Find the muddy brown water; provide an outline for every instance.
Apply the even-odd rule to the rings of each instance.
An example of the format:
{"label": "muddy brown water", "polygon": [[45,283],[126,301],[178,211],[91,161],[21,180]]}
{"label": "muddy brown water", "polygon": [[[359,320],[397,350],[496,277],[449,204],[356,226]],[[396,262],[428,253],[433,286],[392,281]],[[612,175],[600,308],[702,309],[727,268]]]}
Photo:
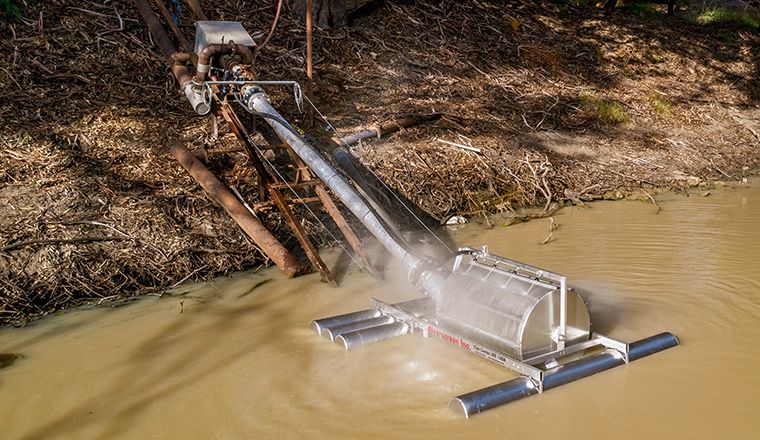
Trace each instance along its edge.
{"label": "muddy brown water", "polygon": [[320,283],[315,275],[287,281],[273,270],[239,274],[207,284],[181,287],[177,297],[147,298],[124,307],[74,311],[37,322],[28,328],[0,330],[0,353],[18,353],[24,357],[0,372],[0,438],[601,438],[760,438],[760,269],[760,188],[716,190],[710,197],[662,196],[660,214],[652,205],[639,202],[602,202],[587,208],[567,208],[554,215],[558,227],[550,244],[540,245],[548,234],[549,219],[491,230],[474,224],[449,233],[458,244],[489,244],[490,251],[565,274],[589,303],[595,329],[624,340],[634,340],[667,330],[681,337],[682,346],[465,420],[446,407],[450,397],[509,379],[512,372],[443,342],[411,335],[348,352],[307,328],[310,320],[366,307],[373,296],[393,302],[418,296],[400,280],[378,284],[358,272],[350,272],[337,289]]}

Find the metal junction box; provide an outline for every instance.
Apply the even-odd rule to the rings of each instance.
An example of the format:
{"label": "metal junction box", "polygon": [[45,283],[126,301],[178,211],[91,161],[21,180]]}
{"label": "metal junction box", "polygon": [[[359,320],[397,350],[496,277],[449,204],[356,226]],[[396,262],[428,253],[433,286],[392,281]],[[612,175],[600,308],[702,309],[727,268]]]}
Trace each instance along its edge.
{"label": "metal junction box", "polygon": [[235,44],[240,44],[250,47],[256,46],[255,42],[245,29],[240,22],[228,21],[196,21],[196,28],[194,50],[197,55],[209,44],[215,44],[228,43],[233,40]]}

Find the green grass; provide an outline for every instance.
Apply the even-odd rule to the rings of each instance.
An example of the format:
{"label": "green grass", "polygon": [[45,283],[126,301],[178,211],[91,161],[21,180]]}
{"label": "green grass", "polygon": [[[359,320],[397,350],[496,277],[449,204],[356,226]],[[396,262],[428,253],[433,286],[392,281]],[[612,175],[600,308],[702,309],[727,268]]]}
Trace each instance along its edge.
{"label": "green grass", "polygon": [[696,17],[696,21],[701,24],[706,25],[720,23],[736,23],[754,29],[760,28],[760,21],[750,15],[738,11],[721,8],[712,8],[702,12]]}
{"label": "green grass", "polygon": [[593,112],[594,116],[599,120],[611,124],[623,124],[629,122],[631,119],[623,104],[614,100],[594,97],[586,95],[580,95],[580,102],[586,107]]}
{"label": "green grass", "polygon": [[630,118],[624,107],[618,102],[604,99],[599,101],[598,100],[596,112],[600,120],[614,124],[622,124],[630,121]]}
{"label": "green grass", "polygon": [[654,111],[658,114],[665,117],[672,114],[672,104],[670,100],[666,97],[656,94],[650,95],[650,102]]}
{"label": "green grass", "polygon": [[4,16],[12,18],[16,18],[20,15],[20,11],[16,5],[14,4],[12,0],[0,0],[0,12]]}

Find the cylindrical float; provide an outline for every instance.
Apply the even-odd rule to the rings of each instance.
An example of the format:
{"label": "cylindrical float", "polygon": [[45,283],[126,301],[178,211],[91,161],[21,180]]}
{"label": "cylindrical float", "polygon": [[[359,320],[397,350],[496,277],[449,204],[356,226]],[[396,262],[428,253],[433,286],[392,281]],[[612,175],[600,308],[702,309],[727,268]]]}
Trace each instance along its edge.
{"label": "cylindrical float", "polygon": [[[478,413],[537,393],[538,389],[529,378],[522,376],[515,379],[455,397],[448,403],[451,409],[462,414],[467,418]],[[612,349],[606,349],[600,353],[567,363],[546,372],[543,379],[543,389],[548,390],[597,373],[607,370],[625,363],[624,354]],[[678,345],[678,339],[670,333],[666,332],[629,344],[629,362]]]}
{"label": "cylindrical float", "polygon": [[456,412],[460,413],[467,418],[473,415],[504,404],[538,393],[538,389],[529,378],[522,376],[512,380],[458,396],[450,400],[449,404],[449,408]]}
{"label": "cylindrical float", "polygon": [[679,345],[679,341],[676,336],[669,332],[664,332],[629,344],[628,349],[629,351],[628,356],[630,361],[636,360],[654,353]]}

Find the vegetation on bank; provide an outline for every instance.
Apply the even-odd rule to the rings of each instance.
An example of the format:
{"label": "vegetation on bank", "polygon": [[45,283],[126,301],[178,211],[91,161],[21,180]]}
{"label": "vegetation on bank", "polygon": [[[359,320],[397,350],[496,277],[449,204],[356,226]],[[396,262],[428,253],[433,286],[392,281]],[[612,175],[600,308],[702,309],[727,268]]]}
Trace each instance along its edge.
{"label": "vegetation on bank", "polygon": [[698,23],[706,25],[724,23],[733,23],[742,25],[754,29],[760,28],[760,21],[755,17],[745,12],[723,8],[709,8],[700,13],[697,14],[696,19]]}
{"label": "vegetation on bank", "polygon": [[[700,22],[701,7],[681,3],[674,17],[665,17],[665,5],[627,6],[622,3],[609,14],[582,2],[462,1],[388,1],[359,16],[346,28],[315,30],[315,101],[332,125],[345,134],[407,114],[444,113],[437,122],[358,144],[352,152],[401,195],[439,222],[453,215],[478,216],[536,205],[549,211],[561,203],[575,203],[661,187],[684,187],[713,179],[740,180],[760,162],[760,37],[750,21],[725,18]],[[229,132],[213,139],[208,121],[193,116],[130,1],[6,2],[0,25],[0,113],[4,129],[0,139],[0,322],[16,323],[76,304],[159,291],[175,284],[267,264],[261,253],[170,157],[165,147],[181,137],[202,157],[206,148],[235,148]],[[258,57],[256,69],[263,79],[304,79],[304,25],[286,11],[280,27]],[[254,33],[271,25],[275,6],[264,0],[220,5],[205,12],[213,19],[238,20]],[[256,192],[244,156],[207,159],[210,169],[232,168],[223,178],[250,198]],[[272,91],[277,107],[299,126],[305,125],[289,94]],[[293,241],[279,216],[266,214],[261,217],[285,243]],[[309,223],[309,230],[322,246],[331,244],[322,226]],[[179,24],[189,39],[193,34],[192,18],[183,16]],[[334,135],[320,130],[329,121],[317,121],[316,138]],[[17,5],[21,14],[11,19],[6,5]],[[450,144],[473,146],[480,154]]]}

